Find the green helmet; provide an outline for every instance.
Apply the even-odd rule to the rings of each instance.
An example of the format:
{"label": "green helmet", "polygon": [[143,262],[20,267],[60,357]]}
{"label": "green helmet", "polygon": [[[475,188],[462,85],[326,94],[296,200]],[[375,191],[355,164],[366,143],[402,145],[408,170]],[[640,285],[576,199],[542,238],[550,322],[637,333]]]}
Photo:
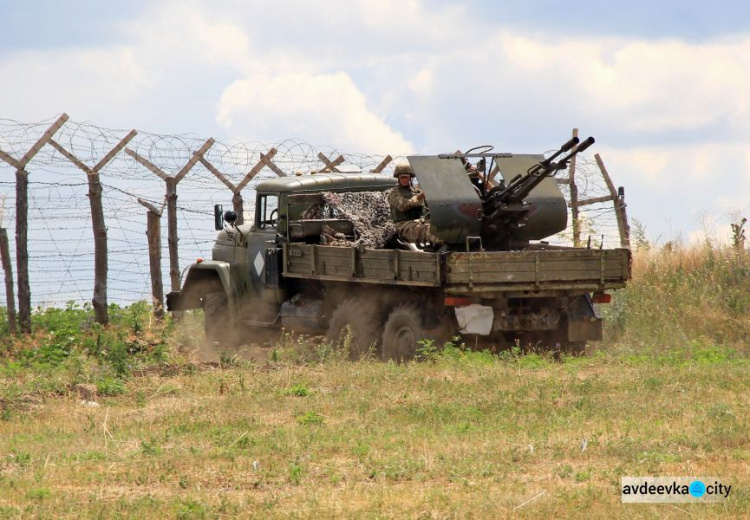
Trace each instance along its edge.
{"label": "green helmet", "polygon": [[396,166],[393,173],[393,178],[397,178],[404,175],[408,175],[412,178],[414,178],[415,174],[411,166],[407,163],[401,163]]}

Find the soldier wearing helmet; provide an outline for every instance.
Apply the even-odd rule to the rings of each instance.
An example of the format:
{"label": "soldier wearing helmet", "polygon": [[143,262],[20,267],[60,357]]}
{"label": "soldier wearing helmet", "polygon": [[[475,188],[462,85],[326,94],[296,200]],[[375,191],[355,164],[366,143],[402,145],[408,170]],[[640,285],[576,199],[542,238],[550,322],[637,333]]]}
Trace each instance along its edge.
{"label": "soldier wearing helmet", "polygon": [[391,215],[400,236],[407,241],[421,244],[429,242],[436,246],[442,245],[443,241],[430,233],[430,224],[424,217],[424,207],[423,202],[425,198],[423,191],[412,185],[412,180],[415,176],[413,169],[407,162],[396,165],[393,176],[398,180],[398,186],[391,189],[388,193],[387,199],[391,210]]}

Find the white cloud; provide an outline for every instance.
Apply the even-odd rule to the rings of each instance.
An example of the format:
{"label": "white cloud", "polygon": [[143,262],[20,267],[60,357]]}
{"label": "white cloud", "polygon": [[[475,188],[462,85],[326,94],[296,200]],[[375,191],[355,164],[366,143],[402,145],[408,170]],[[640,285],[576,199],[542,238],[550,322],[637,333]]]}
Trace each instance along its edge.
{"label": "white cloud", "polygon": [[246,58],[249,48],[249,41],[245,33],[235,24],[221,22],[209,23],[198,12],[190,14],[190,22],[197,34],[199,41],[210,60],[224,59],[238,66]]}
{"label": "white cloud", "polygon": [[433,86],[433,73],[428,69],[421,69],[413,78],[409,83],[410,89],[417,95],[421,96],[428,95],[431,93]]}
{"label": "white cloud", "polygon": [[4,78],[3,95],[0,101],[0,113],[5,117],[15,118],[22,121],[31,121],[48,118],[65,111],[77,115],[78,119],[106,120],[123,119],[131,112],[133,107],[154,85],[140,65],[132,49],[127,47],[116,47],[108,49],[78,49],[64,52],[60,51],[45,52],[37,51],[14,54],[0,61],[0,77]]}
{"label": "white cloud", "polygon": [[730,121],[740,115],[736,111],[747,112],[747,90],[738,85],[750,86],[750,39],[706,44],[692,44],[676,41],[624,41],[614,55],[613,63],[590,68],[600,73],[587,79],[582,86],[588,86],[588,92],[603,106],[608,103],[622,117],[621,122],[631,130],[648,132],[677,130],[682,131],[699,129],[723,120]]}
{"label": "white cloud", "polygon": [[[367,108],[366,99],[347,74],[340,72],[332,74],[309,75],[300,73],[290,73],[267,76],[260,75],[236,81],[225,90],[220,100],[218,122],[234,135],[264,139],[274,142],[290,137],[300,137],[314,144],[324,143],[348,151],[400,154],[411,151],[412,145]],[[277,133],[283,130],[287,135]]]}
{"label": "white cloud", "polygon": [[597,149],[614,170],[627,171],[630,178],[637,183],[645,182],[652,186],[664,185],[675,181],[679,186],[697,188],[704,185],[726,184],[728,180],[738,183],[750,183],[750,178],[747,174],[750,164],[750,145],[729,142],[725,143],[686,144],[674,145],[663,144],[658,146],[623,148],[605,144]]}

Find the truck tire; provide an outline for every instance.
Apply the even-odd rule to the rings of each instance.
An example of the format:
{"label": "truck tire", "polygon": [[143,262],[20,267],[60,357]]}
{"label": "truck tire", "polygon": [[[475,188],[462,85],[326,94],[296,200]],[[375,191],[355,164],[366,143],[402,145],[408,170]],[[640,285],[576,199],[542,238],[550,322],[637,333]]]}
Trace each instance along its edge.
{"label": "truck tire", "polygon": [[368,353],[371,347],[377,349],[378,329],[381,323],[380,317],[371,308],[371,304],[357,299],[347,299],[340,304],[333,313],[326,336],[329,341],[336,347],[343,346],[348,340],[349,357],[354,360],[360,359]]}
{"label": "truck tire", "polygon": [[412,304],[402,304],[393,310],[386,321],[382,339],[382,345],[381,356],[383,360],[393,360],[399,362],[408,361],[415,357],[419,341],[425,338],[420,311]]}
{"label": "truck tire", "polygon": [[203,299],[203,306],[205,318],[205,340],[210,346],[217,342],[220,347],[230,347],[231,334],[232,330],[228,307],[227,295],[223,292],[212,292],[205,295]]}

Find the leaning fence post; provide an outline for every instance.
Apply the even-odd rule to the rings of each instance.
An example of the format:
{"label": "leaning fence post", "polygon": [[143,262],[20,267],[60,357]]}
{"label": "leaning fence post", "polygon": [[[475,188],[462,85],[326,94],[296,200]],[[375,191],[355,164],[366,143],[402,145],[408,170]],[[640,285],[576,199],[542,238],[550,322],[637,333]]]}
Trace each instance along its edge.
{"label": "leaning fence post", "polygon": [[392,156],[390,155],[386,155],[386,156],[372,171],[371,169],[371,173],[381,173],[386,166],[392,161]]}
{"label": "leaning fence post", "polygon": [[67,114],[62,114],[37,141],[19,161],[4,152],[0,151],[0,159],[6,162],[16,169],[16,255],[18,275],[19,325],[22,333],[31,333],[31,302],[28,263],[29,259],[28,252],[28,173],[25,168],[31,160],[62,126],[69,118]]}
{"label": "leaning fence post", "polygon": [[159,320],[163,319],[164,309],[164,303],[163,286],[161,266],[161,218],[164,207],[164,204],[160,210],[143,199],[139,198],[138,202],[147,208],[147,230],[146,232],[148,244],[149,258],[151,281],[153,314]]}
{"label": "leaning fence post", "polygon": [[2,262],[2,266],[4,271],[7,307],[7,312],[8,324],[10,333],[14,334],[17,332],[16,323],[16,313],[12,271],[12,265],[10,257],[7,230],[4,228],[0,228],[0,258]]}
{"label": "leaning fence post", "polygon": [[620,188],[620,190],[616,190],[600,155],[598,153],[594,156],[612,198],[613,203],[620,236],[621,247],[630,248],[630,227],[627,219],[626,206],[624,195],[624,188]]}

